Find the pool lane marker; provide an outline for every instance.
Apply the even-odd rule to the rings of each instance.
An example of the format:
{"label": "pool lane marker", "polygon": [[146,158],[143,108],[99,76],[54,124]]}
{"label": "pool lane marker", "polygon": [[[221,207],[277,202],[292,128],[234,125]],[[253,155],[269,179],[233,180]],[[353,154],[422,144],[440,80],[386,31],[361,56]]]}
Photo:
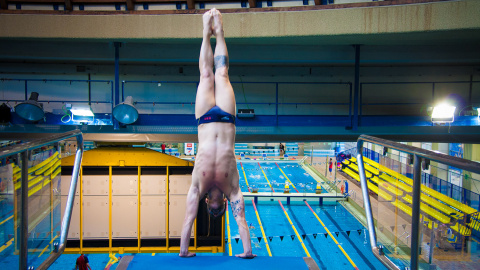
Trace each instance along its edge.
{"label": "pool lane marker", "polygon": [[276,162],[275,163],[279,169],[285,177],[287,180],[294,188],[297,192],[298,194],[299,192],[294,185],[289,179],[283,171]]}
{"label": "pool lane marker", "polygon": [[231,234],[229,220],[228,203],[226,205],[226,217],[227,225],[228,239],[229,255],[230,256],[232,256],[232,251],[231,238]]}
{"label": "pool lane marker", "polygon": [[261,221],[261,220],[258,213],[256,206],[254,202],[254,200],[252,200],[252,204],[253,204],[258,221],[262,234],[267,250],[270,257],[272,257],[272,254],[268,243],[267,238],[264,231]]}
{"label": "pool lane marker", "polygon": [[315,212],[308,203],[307,201],[304,201],[305,203],[309,208],[327,232],[336,244],[338,247],[343,253],[348,260],[356,270],[358,270],[358,268],[346,252],[343,248],[338,242],[325,225]]}
{"label": "pool lane marker", "polygon": [[288,214],[283,206],[283,205],[279,199],[278,201],[284,212],[287,218],[295,233],[305,252],[308,257],[311,257],[309,252],[308,251],[299,234],[292,222]]}
{"label": "pool lane marker", "polygon": [[263,174],[266,179],[268,184],[272,190],[272,192],[275,192],[268,179],[264,171],[259,162],[258,163],[258,164]]}
{"label": "pool lane marker", "polygon": [[247,185],[248,190],[250,193],[250,188],[248,184],[247,178],[245,172],[245,170],[244,170],[242,162],[240,162],[241,167],[244,175],[245,181]]}

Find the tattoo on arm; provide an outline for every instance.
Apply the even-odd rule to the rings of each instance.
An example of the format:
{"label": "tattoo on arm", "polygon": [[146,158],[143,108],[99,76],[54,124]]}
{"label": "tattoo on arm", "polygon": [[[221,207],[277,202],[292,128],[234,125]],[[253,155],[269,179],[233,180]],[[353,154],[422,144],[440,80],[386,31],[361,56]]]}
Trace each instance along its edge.
{"label": "tattoo on arm", "polygon": [[236,200],[236,201],[231,202],[232,210],[234,217],[236,218],[241,211],[243,209],[241,203],[240,205],[240,200]]}
{"label": "tattoo on arm", "polygon": [[223,67],[229,68],[229,63],[228,56],[224,55],[219,55],[221,56],[216,56],[214,59],[214,64],[216,69]]}

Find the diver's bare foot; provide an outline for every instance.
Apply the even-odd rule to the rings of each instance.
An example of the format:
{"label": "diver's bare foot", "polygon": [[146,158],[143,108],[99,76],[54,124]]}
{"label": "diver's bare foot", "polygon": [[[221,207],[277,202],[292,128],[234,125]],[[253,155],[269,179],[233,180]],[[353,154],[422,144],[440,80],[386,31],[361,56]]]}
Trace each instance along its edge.
{"label": "diver's bare foot", "polygon": [[212,10],[210,10],[203,14],[203,32],[204,36],[208,37],[208,38],[212,36],[213,34],[213,14]]}
{"label": "diver's bare foot", "polygon": [[222,14],[216,9],[214,8],[210,11],[212,11],[213,19],[213,29],[214,33],[213,34],[218,37],[219,36],[223,36],[224,32],[223,27],[223,23]]}

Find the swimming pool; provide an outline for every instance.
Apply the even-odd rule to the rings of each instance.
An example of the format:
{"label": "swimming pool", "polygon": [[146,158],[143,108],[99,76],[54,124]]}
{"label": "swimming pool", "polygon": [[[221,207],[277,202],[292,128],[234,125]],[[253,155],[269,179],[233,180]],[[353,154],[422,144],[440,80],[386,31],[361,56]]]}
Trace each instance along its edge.
{"label": "swimming pool", "polygon": [[[251,200],[247,200],[245,207],[246,219],[250,229],[253,253],[259,256],[270,256],[267,249],[266,243],[268,243],[272,256],[291,256],[306,257],[308,253],[316,262],[320,269],[354,269],[353,263],[359,269],[386,269],[371,252],[367,230],[339,203],[335,202],[322,205],[302,202],[292,202],[288,206],[285,200],[278,202],[277,200],[255,203]],[[239,240],[238,227],[230,212],[229,215],[230,239],[232,254],[239,254],[243,252],[241,240]],[[293,225],[291,225],[283,210],[282,204]],[[266,240],[261,230],[260,221],[265,233]],[[226,245],[226,254],[230,252],[229,245]],[[313,213],[325,224],[325,228]],[[338,246],[342,247],[345,252],[344,254]],[[255,206],[258,212],[258,218],[255,212]],[[228,238],[228,231],[225,237]],[[297,234],[293,228],[297,229]],[[301,243],[304,242],[304,248]]]}
{"label": "swimming pool", "polygon": [[[292,193],[315,193],[315,191],[318,181],[311,175],[296,161],[239,161],[237,164],[237,168],[239,172],[240,179],[239,180],[242,192],[253,192],[256,188],[258,192],[268,192],[272,193],[277,192],[284,193],[285,184],[288,183]],[[322,187],[322,193],[328,192]]]}

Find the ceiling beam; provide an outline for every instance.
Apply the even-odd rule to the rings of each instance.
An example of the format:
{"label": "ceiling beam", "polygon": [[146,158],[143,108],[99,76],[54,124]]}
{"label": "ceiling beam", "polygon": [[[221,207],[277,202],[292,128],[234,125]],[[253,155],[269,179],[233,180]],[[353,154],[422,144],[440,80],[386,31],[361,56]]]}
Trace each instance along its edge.
{"label": "ceiling beam", "polygon": [[187,0],[187,8],[190,9],[195,9],[195,0]]}
{"label": "ceiling beam", "polygon": [[126,0],[126,6],[128,11],[133,11],[135,8],[135,0]]}
{"label": "ceiling beam", "polygon": [[6,9],[4,10],[8,9],[8,5],[7,0],[0,0],[0,9]]}
{"label": "ceiling beam", "polygon": [[72,0],[65,0],[65,10],[72,11],[73,11],[73,7]]}

